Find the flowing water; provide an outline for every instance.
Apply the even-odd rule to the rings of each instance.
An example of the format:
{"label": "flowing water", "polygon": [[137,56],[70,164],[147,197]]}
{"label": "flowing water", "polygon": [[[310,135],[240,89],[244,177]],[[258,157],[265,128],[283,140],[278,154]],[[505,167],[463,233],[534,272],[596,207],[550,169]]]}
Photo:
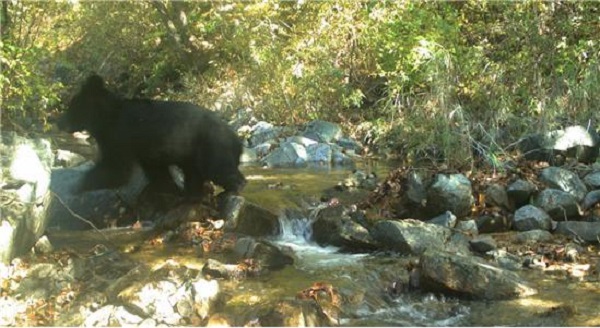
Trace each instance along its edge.
{"label": "flowing water", "polygon": [[[246,318],[252,317],[252,304],[261,304],[269,300],[292,299],[302,290],[309,288],[315,281],[331,284],[345,301],[339,323],[345,326],[561,326],[600,326],[600,283],[582,282],[561,275],[551,275],[536,271],[520,271],[520,275],[536,286],[540,294],[527,298],[504,301],[481,301],[459,300],[429,293],[414,292],[391,296],[389,290],[396,280],[407,275],[405,266],[410,259],[399,255],[347,254],[340,253],[335,247],[321,247],[310,241],[312,218],[308,215],[287,216],[285,209],[299,209],[316,203],[322,191],[347,177],[351,170],[342,168],[266,169],[247,167],[243,169],[249,181],[243,194],[248,200],[281,214],[283,233],[271,241],[295,255],[295,264],[258,278],[244,280],[233,287],[235,294],[227,303],[223,312]],[[204,260],[188,248],[166,246],[158,249],[139,252],[134,256],[149,263],[159,263],[167,258],[175,259],[192,267],[201,268]],[[79,243],[93,244],[90,233],[76,232],[61,240],[75,247]],[[377,172],[381,178],[386,176],[389,167],[381,165],[361,168]],[[224,287],[231,282],[223,282]]]}

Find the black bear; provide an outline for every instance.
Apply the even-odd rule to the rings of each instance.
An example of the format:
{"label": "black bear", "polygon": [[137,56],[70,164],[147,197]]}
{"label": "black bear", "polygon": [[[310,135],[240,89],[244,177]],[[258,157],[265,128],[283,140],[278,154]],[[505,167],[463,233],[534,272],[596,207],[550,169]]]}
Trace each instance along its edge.
{"label": "black bear", "polygon": [[128,181],[135,163],[140,165],[154,190],[168,192],[179,191],[169,172],[169,165],[178,166],[184,173],[184,193],[187,197],[196,198],[202,197],[205,182],[210,181],[223,187],[225,191],[237,193],[243,188],[246,180],[238,168],[242,151],[242,144],[235,132],[213,112],[185,102],[148,100],[149,99],[123,99],[107,89],[102,78],[97,75],[91,75],[84,83],[72,100],[58,123],[59,128],[70,133],[78,131],[87,130],[97,141],[100,153],[99,161],[85,176],[79,191],[113,188],[123,185]]}

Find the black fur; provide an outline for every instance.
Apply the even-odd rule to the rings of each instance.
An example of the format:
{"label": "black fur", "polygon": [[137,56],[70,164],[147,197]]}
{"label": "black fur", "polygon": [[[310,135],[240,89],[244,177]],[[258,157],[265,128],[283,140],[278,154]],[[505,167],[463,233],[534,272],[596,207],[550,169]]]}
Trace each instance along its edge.
{"label": "black fur", "polygon": [[228,192],[239,192],[245,184],[245,178],[238,168],[242,149],[241,142],[235,133],[215,113],[189,103],[170,101],[160,101],[144,99],[122,99],[108,90],[99,76],[91,75],[72,100],[66,112],[59,121],[59,127],[68,132],[87,130],[97,141],[100,152],[100,157],[94,168],[85,176],[80,191],[120,187],[128,181],[134,164],[139,163],[154,189],[166,191],[171,191],[177,188],[168,170],[169,165],[177,165],[184,173],[184,191],[187,196],[195,197],[202,196],[204,182],[209,181],[221,186]]}

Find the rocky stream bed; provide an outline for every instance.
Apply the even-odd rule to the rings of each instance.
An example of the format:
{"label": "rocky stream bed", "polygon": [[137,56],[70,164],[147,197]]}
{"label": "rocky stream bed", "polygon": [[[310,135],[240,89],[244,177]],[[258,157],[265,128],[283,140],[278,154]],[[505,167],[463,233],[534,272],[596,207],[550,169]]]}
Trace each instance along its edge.
{"label": "rocky stream bed", "polygon": [[[241,168],[249,183],[240,195],[221,194],[196,204],[147,198],[134,178],[133,183],[116,191],[96,191],[74,196],[69,189],[90,166],[82,160],[62,159],[64,168],[52,169],[52,197],[39,191],[45,185],[28,178],[32,173],[49,173],[61,154],[42,142],[33,144],[32,151],[17,147],[13,153],[37,164],[23,171],[6,159],[13,182],[3,183],[3,230],[7,236],[31,236],[10,228],[23,207],[27,218],[46,212],[51,218],[32,251],[15,257],[11,251],[25,241],[15,237],[2,248],[0,326],[478,326],[600,326],[597,304],[600,300],[600,164],[578,158],[557,163],[527,157],[505,162],[503,166],[476,170],[451,170],[442,166],[409,166],[383,161],[364,161],[343,150],[333,157],[332,139],[308,129],[321,142],[306,145],[316,152],[305,158],[299,145],[310,137],[291,137],[285,145],[259,157],[271,160]],[[306,158],[319,158],[302,167],[280,168],[280,161],[306,164]],[[26,231],[36,231],[35,220],[25,221]]]}

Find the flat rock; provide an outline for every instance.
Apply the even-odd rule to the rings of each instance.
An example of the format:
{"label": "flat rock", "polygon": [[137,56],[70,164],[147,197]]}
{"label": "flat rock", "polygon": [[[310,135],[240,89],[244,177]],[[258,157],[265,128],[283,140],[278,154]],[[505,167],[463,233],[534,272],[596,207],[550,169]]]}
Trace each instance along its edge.
{"label": "flat rock", "polygon": [[434,250],[427,250],[421,255],[419,264],[420,268],[420,279],[421,287],[427,290],[476,299],[495,300],[530,296],[538,292],[531,287],[514,272],[502,269],[486,263],[478,258],[471,256],[457,255],[442,251]]}
{"label": "flat rock", "polygon": [[421,221],[409,219],[399,221],[383,220],[376,223],[370,232],[374,239],[385,249],[389,249],[403,253],[419,255],[427,249],[444,249],[446,241],[451,237],[451,230],[438,225],[425,223]]}
{"label": "flat rock", "polygon": [[577,237],[587,242],[594,243],[598,243],[600,239],[600,222],[569,221],[562,222],[558,222],[557,227],[554,233],[570,236]]}

